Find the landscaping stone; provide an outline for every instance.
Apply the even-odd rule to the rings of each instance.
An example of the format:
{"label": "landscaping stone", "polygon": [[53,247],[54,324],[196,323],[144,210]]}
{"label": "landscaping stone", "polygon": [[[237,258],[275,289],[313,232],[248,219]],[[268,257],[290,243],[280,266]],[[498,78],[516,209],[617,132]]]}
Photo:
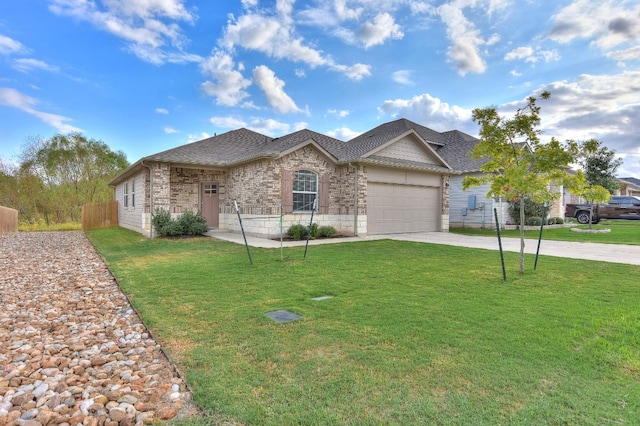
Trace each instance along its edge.
{"label": "landscaping stone", "polygon": [[82,232],[45,232],[41,233],[17,233],[0,235],[0,425],[132,425],[172,419],[194,413],[190,392],[129,303],[104,263]]}

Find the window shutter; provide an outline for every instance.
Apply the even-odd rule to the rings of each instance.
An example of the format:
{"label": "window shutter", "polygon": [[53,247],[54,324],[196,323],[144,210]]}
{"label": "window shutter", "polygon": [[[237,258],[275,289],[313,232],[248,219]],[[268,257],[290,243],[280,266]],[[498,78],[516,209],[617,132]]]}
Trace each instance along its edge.
{"label": "window shutter", "polygon": [[318,213],[323,214],[328,214],[330,197],[329,196],[329,188],[330,178],[328,174],[322,174],[320,177],[320,181],[318,199]]}
{"label": "window shutter", "polygon": [[287,214],[293,212],[293,179],[291,171],[281,169],[281,192],[282,210],[283,214]]}

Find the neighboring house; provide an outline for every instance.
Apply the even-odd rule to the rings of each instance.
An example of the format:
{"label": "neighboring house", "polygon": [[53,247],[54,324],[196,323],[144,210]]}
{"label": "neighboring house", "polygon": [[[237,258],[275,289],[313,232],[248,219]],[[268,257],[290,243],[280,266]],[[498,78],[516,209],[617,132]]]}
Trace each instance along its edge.
{"label": "neighboring house", "polygon": [[[624,178],[618,178],[617,181],[620,186],[614,195],[631,196],[640,196],[640,179],[630,177]],[[584,204],[588,202],[585,197],[573,194],[565,190],[563,196],[564,204]]]}
{"label": "neighboring house", "polygon": [[500,198],[486,198],[490,188],[488,184],[463,190],[462,182],[465,176],[481,176],[480,168],[485,160],[473,160],[469,154],[478,142],[477,138],[458,131],[443,132],[446,142],[439,152],[450,161],[453,168],[459,172],[450,178],[450,209],[449,222],[451,227],[495,228],[494,209],[497,209],[499,222],[502,226],[512,222],[508,212],[509,202]]}
{"label": "neighboring house", "polygon": [[621,185],[618,191],[618,195],[635,196],[640,196],[640,179],[635,178],[631,177],[622,178],[618,179],[618,183]]}
{"label": "neighboring house", "polygon": [[[450,227],[495,228],[496,216],[501,227],[515,224],[509,213],[510,201],[501,197],[486,198],[490,188],[489,184],[463,190],[462,183],[465,176],[483,176],[480,168],[486,160],[473,160],[469,155],[479,140],[476,138],[458,131],[452,131],[443,133],[449,140],[442,149],[438,151],[441,155],[449,161],[451,166],[460,173],[452,176],[450,182]],[[571,196],[563,186],[552,186],[557,193],[557,198],[549,208],[547,217],[564,217],[565,197]]]}
{"label": "neighboring house", "polygon": [[188,210],[201,211],[210,227],[238,231],[240,227],[235,207],[237,202],[245,230],[251,234],[269,237],[280,236],[281,223],[285,232],[291,224],[309,224],[314,198],[318,201],[313,222],[333,226],[339,233],[353,235],[429,231],[447,231],[449,227],[450,177],[461,173],[459,156],[465,156],[475,139],[459,131],[439,133],[403,118],[377,127],[348,142],[344,142],[309,130],[302,130],[276,139],[245,129],[239,129],[142,158],[112,180],[118,205],[120,225],[152,237],[151,213],[162,208],[177,216]]}

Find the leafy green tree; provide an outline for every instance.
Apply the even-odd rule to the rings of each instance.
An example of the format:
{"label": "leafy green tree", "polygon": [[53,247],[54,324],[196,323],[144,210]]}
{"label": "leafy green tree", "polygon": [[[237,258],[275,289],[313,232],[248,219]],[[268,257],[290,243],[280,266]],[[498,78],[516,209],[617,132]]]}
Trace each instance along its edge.
{"label": "leafy green tree", "polygon": [[47,222],[79,221],[82,204],[111,200],[113,195],[112,189],[107,186],[109,180],[128,166],[125,154],[121,152],[113,152],[104,142],[86,137],[78,132],[65,135],[58,134],[49,139],[33,138],[24,148],[18,175],[21,188],[28,189],[36,203],[35,207]]}
{"label": "leafy green tree", "polygon": [[610,191],[606,188],[600,185],[590,183],[583,171],[578,170],[574,176],[568,180],[568,187],[569,191],[585,198],[589,204],[589,229],[592,228],[594,204],[606,203],[611,197]]}
{"label": "leafy green tree", "polygon": [[[507,118],[500,116],[495,107],[475,109],[472,116],[474,122],[480,125],[480,140],[470,154],[473,158],[487,160],[480,168],[484,174],[479,177],[468,176],[463,179],[463,188],[467,189],[473,186],[490,185],[487,197],[502,197],[520,203],[520,224],[525,223],[525,199],[539,203],[550,202],[559,195],[552,188],[552,183],[563,182],[569,177],[566,171],[577,153],[576,143],[569,142],[565,145],[552,138],[549,143],[540,142],[540,108],[535,97],[529,97],[525,106],[517,110],[513,117]],[[524,274],[524,250],[525,246],[524,227],[520,225],[520,252],[519,273]],[[550,92],[543,92],[540,97],[547,100],[550,96]]]}
{"label": "leafy green tree", "polygon": [[620,188],[615,173],[624,160],[617,158],[615,150],[610,150],[600,141],[596,139],[591,139],[580,143],[580,152],[578,157],[587,181],[591,185],[597,185],[606,188],[612,196]]}

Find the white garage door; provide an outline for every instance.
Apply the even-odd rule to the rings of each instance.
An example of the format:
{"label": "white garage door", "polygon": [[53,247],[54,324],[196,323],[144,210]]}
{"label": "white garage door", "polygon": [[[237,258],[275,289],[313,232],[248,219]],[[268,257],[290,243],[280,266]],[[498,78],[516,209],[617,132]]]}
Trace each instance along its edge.
{"label": "white garage door", "polygon": [[376,234],[435,231],[439,231],[439,221],[438,216],[440,209],[438,188],[419,186],[370,182],[367,186],[367,234]]}

